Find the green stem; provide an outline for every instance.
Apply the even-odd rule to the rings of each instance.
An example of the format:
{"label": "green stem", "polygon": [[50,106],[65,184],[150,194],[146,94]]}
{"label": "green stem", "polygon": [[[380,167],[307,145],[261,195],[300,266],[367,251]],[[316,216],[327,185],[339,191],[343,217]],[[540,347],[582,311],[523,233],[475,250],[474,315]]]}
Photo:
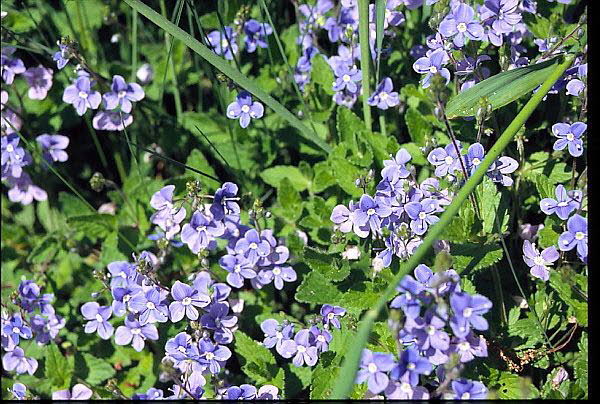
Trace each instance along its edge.
{"label": "green stem", "polygon": [[362,94],[363,110],[365,125],[370,133],[372,130],[371,113],[370,106],[368,103],[368,99],[370,95],[370,59],[371,61],[369,42],[369,0],[358,0],[359,18],[359,41],[361,56],[362,88]]}
{"label": "green stem", "polygon": [[500,154],[508,145],[521,127],[533,112],[556,81],[561,77],[564,72],[573,61],[573,55],[569,55],[551,72],[538,91],[534,94],[496,142],[491,148],[478,168],[459,191],[452,202],[440,218],[439,222],[433,225],[420,246],[404,265],[400,264],[400,269],[388,287],[383,293],[374,307],[366,312],[357,333],[353,349],[348,353],[340,371],[337,383],[331,396],[332,399],[342,399],[347,398],[353,387],[356,373],[360,360],[362,351],[370,334],[371,329],[379,313],[396,292],[396,287],[405,275],[419,264],[435,240],[439,239],[439,237],[471,193],[484,177],[488,169]]}
{"label": "green stem", "polygon": [[[165,43],[167,48],[169,49],[167,59],[168,65],[165,71],[165,78],[168,70],[170,69],[172,74],[173,90],[177,121],[181,122],[182,109],[181,98],[173,58],[171,57],[172,49],[174,42],[170,39],[167,31],[165,31]],[[173,16],[176,23],[178,25],[183,7],[183,3],[182,0],[178,0],[177,6]],[[164,0],[160,0],[160,4],[161,12],[166,20],[167,19],[166,8]],[[164,77],[163,79],[163,86],[161,90],[161,100],[164,87]]]}
{"label": "green stem", "polygon": [[138,53],[137,49],[138,45],[137,46],[138,23],[138,12],[135,10],[133,10],[132,17],[132,36],[131,40],[132,42],[132,53],[131,60],[132,58],[131,67],[130,79],[132,82],[136,80],[137,61],[137,53]]}

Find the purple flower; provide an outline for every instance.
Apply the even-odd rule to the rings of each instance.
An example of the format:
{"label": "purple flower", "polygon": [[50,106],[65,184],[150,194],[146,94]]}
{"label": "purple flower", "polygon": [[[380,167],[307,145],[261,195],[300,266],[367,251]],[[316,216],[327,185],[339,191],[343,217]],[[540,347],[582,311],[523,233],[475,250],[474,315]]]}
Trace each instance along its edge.
{"label": "purple flower", "polygon": [[355,210],[355,206],[351,200],[350,205],[350,209],[343,205],[338,205],[333,209],[331,214],[330,219],[336,226],[341,232],[346,233],[350,232],[354,226],[353,217],[353,211]]}
{"label": "purple flower", "polygon": [[229,304],[225,302],[221,303],[213,303],[210,307],[209,312],[203,315],[200,320],[203,327],[210,330],[214,330],[214,338],[216,342],[223,344],[229,344],[233,339],[233,335],[231,328],[236,326],[238,319],[235,315],[229,315]]}
{"label": "purple flower", "polygon": [[193,215],[189,223],[184,225],[181,232],[181,238],[182,242],[186,243],[192,252],[195,254],[208,247],[211,242],[215,240],[215,238],[224,234],[225,228],[222,222],[214,220],[200,212],[196,211]]}
{"label": "purple flower", "polygon": [[86,320],[88,320],[84,329],[85,333],[90,333],[97,332],[101,338],[107,340],[113,335],[114,328],[108,321],[112,314],[111,306],[101,306],[96,302],[86,302],[81,308],[81,312]]}
{"label": "purple flower", "polygon": [[43,154],[44,159],[49,163],[58,162],[65,162],[68,158],[68,154],[63,150],[68,147],[70,139],[68,137],[56,134],[54,135],[47,134],[43,134],[36,137],[36,140],[42,148]]}
{"label": "purple flower", "polygon": [[152,324],[141,325],[133,316],[130,316],[125,319],[125,325],[118,327],[115,333],[115,343],[118,345],[127,345],[131,343],[134,349],[139,352],[143,350],[146,339],[154,340],[158,340],[159,336],[156,326]]}
{"label": "purple flower", "polygon": [[130,301],[129,306],[132,311],[139,314],[139,321],[142,326],[148,323],[165,322],[167,321],[169,313],[164,296],[155,288],[152,288],[144,293],[135,295]]}
{"label": "purple flower", "polygon": [[242,254],[251,262],[256,263],[260,257],[264,257],[268,256],[271,250],[270,244],[265,240],[261,239],[258,233],[255,229],[249,229],[244,235],[244,236],[237,241],[234,249],[237,254]]}
{"label": "purple flower", "polygon": [[20,314],[15,313],[7,323],[3,326],[2,330],[2,334],[6,335],[12,340],[15,345],[18,345],[20,341],[20,338],[29,339],[32,337],[32,333],[31,328],[24,323],[22,318]]}
{"label": "purple flower", "polygon": [[566,85],[567,93],[568,95],[579,96],[586,89],[587,73],[587,63],[578,66],[577,70],[577,74],[578,78],[571,79]]}
{"label": "purple flower", "polygon": [[484,296],[480,295],[470,295],[464,292],[455,292],[450,297],[450,304],[454,314],[451,319],[450,324],[454,334],[458,337],[464,337],[469,334],[470,326],[477,330],[484,331],[488,329],[488,322],[482,315],[487,313],[492,306],[492,302]]}
{"label": "purple flower", "polygon": [[[450,338],[444,330],[445,322],[431,311],[429,311],[424,318],[418,318],[414,319],[414,325],[409,331],[415,336],[417,345],[421,351],[426,351],[432,348],[443,351],[447,350],[449,348]],[[411,321],[411,317],[407,317],[407,324]]]}
{"label": "purple flower", "polygon": [[65,88],[62,98],[64,102],[71,104],[75,107],[77,114],[81,116],[84,115],[87,109],[97,109],[101,101],[101,96],[99,92],[91,90],[91,83],[89,77],[82,75],[76,79],[75,83]]}
{"label": "purple flower", "polygon": [[577,251],[580,256],[587,258],[588,252],[588,230],[587,219],[575,213],[567,222],[567,230],[560,235],[558,242],[559,249],[563,251],[569,251],[576,247],[577,247]]}
{"label": "purple flower", "polygon": [[410,227],[416,235],[421,235],[425,233],[430,225],[437,223],[440,219],[435,214],[438,210],[438,204],[436,200],[427,198],[419,202],[410,202],[404,205],[404,209],[407,213],[411,220]]}
{"label": "purple flower", "polygon": [[579,209],[582,198],[582,192],[578,190],[566,191],[563,185],[559,184],[555,190],[556,199],[550,198],[545,198],[540,201],[540,209],[547,215],[552,215],[554,212],[561,220],[566,220],[573,211]]}
{"label": "purple flower", "polygon": [[227,282],[232,286],[238,288],[242,288],[245,279],[251,279],[256,277],[257,275],[253,268],[255,266],[246,258],[240,254],[234,255],[224,255],[219,261],[219,265],[224,269],[230,273],[227,276]]}
{"label": "purple flower", "polygon": [[272,34],[273,30],[271,26],[267,23],[261,23],[253,19],[248,19],[244,24],[244,32],[246,35],[245,39],[246,49],[247,53],[252,53],[256,50],[257,46],[264,48],[268,48],[267,36]]}
{"label": "purple flower", "polygon": [[98,130],[111,131],[123,131],[127,127],[133,122],[133,118],[131,114],[120,112],[122,111],[107,111],[103,110],[97,112],[92,121],[94,129]]}
{"label": "purple flower", "polygon": [[123,77],[119,75],[114,75],[111,87],[112,91],[104,94],[103,97],[105,109],[112,110],[119,107],[121,112],[130,113],[132,108],[132,102],[136,102],[142,100],[145,95],[144,91],[140,85],[136,83],[126,83]]}
{"label": "purple flower", "polygon": [[[444,148],[438,147],[430,152],[427,158],[430,163],[436,166],[435,173],[436,177],[443,177],[447,175],[452,175],[456,170],[460,171],[461,168],[459,159],[462,158],[457,152],[456,148],[452,142]],[[457,141],[459,150],[462,150],[462,145]]]}
{"label": "purple flower", "polygon": [[224,26],[224,32],[216,30],[210,32],[207,36],[210,46],[215,53],[219,55],[224,56],[228,60],[234,60],[234,54],[238,52],[238,48],[236,35],[236,31],[228,26]]}
{"label": "purple flower", "polygon": [[381,221],[392,214],[390,206],[384,204],[382,198],[376,197],[375,199],[368,195],[364,194],[360,199],[358,207],[354,212],[354,221],[357,226],[364,226],[368,224],[370,231],[374,234],[381,234]]}
{"label": "purple flower", "polygon": [[393,369],[396,364],[393,355],[385,353],[374,352],[374,353],[367,349],[363,349],[360,365],[360,368],[357,373],[355,381],[356,384],[360,384],[366,381],[370,392],[374,394],[378,394],[384,390],[388,386],[389,380],[387,373],[388,372]]}
{"label": "purple flower", "polygon": [[16,178],[22,177],[22,167],[29,165],[32,161],[31,157],[25,149],[19,146],[20,138],[17,134],[8,134],[10,135],[0,137],[1,163],[2,180],[10,176]]}
{"label": "purple flower", "polygon": [[409,383],[403,382],[390,382],[384,392],[386,399],[397,400],[425,400],[429,399],[429,393],[427,389],[423,387],[419,386],[413,387]]}
{"label": "purple flower", "polygon": [[430,86],[432,77],[437,73],[446,79],[446,85],[450,80],[450,73],[448,69],[442,66],[448,63],[449,57],[446,51],[440,48],[419,59],[413,64],[413,68],[417,73],[426,74],[421,81],[422,88],[427,88]]}
{"label": "purple flower", "polygon": [[177,362],[177,363],[185,360],[189,358],[196,359],[199,354],[198,350],[196,346],[192,344],[192,339],[186,332],[181,332],[174,337],[169,339],[168,339],[165,345],[165,350],[169,358],[171,358]]}
{"label": "purple flower", "polygon": [[93,391],[89,388],[83,384],[78,383],[73,387],[72,392],[67,389],[58,391],[52,393],[52,400],[88,400],[93,396]]}
{"label": "purple flower", "polygon": [[215,193],[213,202],[210,208],[210,211],[215,219],[216,220],[221,220],[226,217],[232,220],[239,219],[240,207],[236,201],[240,199],[237,196],[238,190],[238,186],[231,182],[225,182]]}
{"label": "purple flower", "polygon": [[164,393],[162,390],[158,389],[152,387],[152,388],[148,389],[146,393],[137,393],[132,396],[132,400],[162,400],[164,397]]}
{"label": "purple flower", "polygon": [[416,386],[419,382],[419,375],[422,374],[428,375],[432,369],[431,363],[426,359],[420,356],[417,350],[413,348],[408,348],[400,354],[400,359],[398,363],[392,370],[390,375],[392,379],[407,382],[413,386]]}
{"label": "purple flower", "polygon": [[9,392],[13,394],[13,398],[19,400],[24,400],[26,395],[26,390],[27,390],[25,385],[21,383],[14,383],[12,389],[8,389]]}
{"label": "purple flower", "polygon": [[451,382],[453,393],[450,393],[445,399],[463,400],[476,399],[487,399],[487,388],[481,382],[475,381],[471,381],[464,379],[458,379]]}
{"label": "purple flower", "polygon": [[549,278],[549,273],[548,266],[559,258],[559,253],[555,247],[551,246],[543,250],[540,255],[534,244],[527,240],[525,240],[523,246],[523,259],[527,265],[531,268],[530,271],[531,275],[542,280],[547,281]]}
{"label": "purple flower", "polygon": [[262,117],[264,113],[264,107],[260,102],[256,101],[253,102],[250,94],[246,91],[241,91],[237,96],[235,101],[230,104],[227,109],[227,117],[231,119],[239,119],[240,125],[243,129],[249,125],[251,118],[258,119]]}
{"label": "purple flower", "polygon": [[187,213],[184,207],[178,209],[173,206],[173,193],[175,189],[175,185],[167,185],[160,190],[154,193],[150,201],[150,205],[157,210],[150,218],[151,222],[158,225],[161,229],[165,231],[167,239],[171,239],[180,231],[180,224],[185,218]]}
{"label": "purple flower", "polygon": [[248,384],[243,384],[239,386],[232,386],[228,387],[224,395],[223,394],[223,399],[228,400],[252,400],[256,399],[257,391],[256,387]]}
{"label": "purple flower", "polygon": [[513,183],[513,179],[506,175],[516,171],[519,165],[517,161],[510,157],[506,156],[502,156],[493,163],[488,170],[487,175],[490,178],[495,182],[500,183],[505,186],[511,186]]}
{"label": "purple flower", "polygon": [[452,9],[451,13],[446,16],[439,26],[439,32],[446,38],[453,38],[454,45],[460,48],[464,46],[466,37],[472,40],[482,40],[484,33],[483,28],[479,22],[475,21],[474,16],[474,11],[468,4],[460,3]]}
{"label": "purple flower", "polygon": [[53,72],[51,69],[41,66],[29,68],[23,73],[23,76],[26,80],[29,86],[28,95],[31,100],[42,100],[46,98],[48,92],[52,85]]}
{"label": "purple flower", "polygon": [[406,178],[410,176],[410,171],[406,168],[406,164],[410,161],[412,157],[406,149],[402,148],[396,154],[394,158],[392,155],[390,155],[391,159],[383,161],[384,167],[381,172],[382,177],[387,180],[391,183],[395,183],[398,179],[402,179]]}
{"label": "purple flower", "polygon": [[339,91],[346,90],[354,94],[358,92],[358,83],[360,83],[362,79],[362,75],[361,71],[354,66],[350,67],[346,65],[339,65],[334,72],[337,78],[334,82],[332,87],[334,91]]}
{"label": "purple flower", "polygon": [[260,271],[259,275],[261,283],[268,284],[273,280],[275,288],[279,290],[283,289],[284,282],[293,282],[297,280],[297,275],[294,269],[290,266],[275,265],[268,268]]}
{"label": "purple flower", "polygon": [[211,278],[209,273],[205,271],[200,271],[196,276],[193,282],[194,288],[202,293],[207,295],[211,297],[211,302],[223,302],[228,298],[231,291],[231,287],[224,283],[214,283]]}
{"label": "purple flower", "polygon": [[314,339],[313,339],[315,347],[317,348],[318,352],[324,352],[328,350],[328,345],[332,339],[331,333],[325,329],[320,329],[316,326],[312,326],[310,329],[310,333],[313,335]]}
{"label": "purple flower", "polygon": [[68,45],[60,44],[59,42],[59,51],[53,54],[53,60],[57,62],[57,68],[60,70],[64,68],[69,61],[70,57],[70,50]]}
{"label": "purple flower", "polygon": [[473,143],[468,149],[467,155],[465,157],[466,168],[470,175],[473,175],[476,170],[483,160],[485,156],[485,151],[483,147],[480,143]]}
{"label": "purple flower", "polygon": [[486,340],[481,336],[477,337],[472,331],[465,338],[453,338],[450,345],[450,351],[459,355],[459,359],[462,364],[470,361],[477,357],[488,357]]}
{"label": "purple flower", "polygon": [[200,349],[200,354],[199,359],[200,363],[208,367],[208,370],[213,374],[218,374],[221,369],[221,364],[218,362],[224,362],[231,357],[231,351],[227,347],[213,344],[209,339],[204,338],[200,341],[199,345]]}
{"label": "purple flower", "polygon": [[279,389],[275,386],[271,385],[262,385],[264,386],[260,387],[257,393],[257,399],[260,400],[278,400]]}
{"label": "purple flower", "polygon": [[339,329],[342,328],[338,317],[342,317],[346,314],[346,310],[342,308],[337,306],[333,306],[326,304],[321,307],[320,313],[323,318],[322,320],[324,325],[328,327],[332,326]]}
{"label": "purple flower", "polygon": [[28,374],[33,375],[37,369],[38,363],[35,358],[26,358],[23,349],[19,347],[15,347],[12,351],[7,352],[2,359],[3,368],[7,371],[16,371],[17,374],[30,373]]}
{"label": "purple flower", "polygon": [[169,306],[170,317],[172,322],[177,322],[184,318],[184,314],[188,319],[196,321],[199,317],[199,313],[196,307],[205,307],[210,303],[210,299],[206,294],[201,294],[190,286],[179,281],[176,281],[171,289],[171,294],[174,300]]}
{"label": "purple flower", "polygon": [[45,344],[56,337],[61,329],[65,326],[66,322],[63,317],[52,315],[47,318],[37,315],[33,315],[30,320],[33,331],[35,335],[35,339],[38,344]]}
{"label": "purple flower", "polygon": [[553,135],[558,138],[553,147],[554,150],[562,150],[568,146],[569,153],[574,157],[580,157],[583,153],[583,142],[581,137],[588,127],[584,122],[577,122],[571,125],[564,123],[558,123],[553,125],[552,130]]}
{"label": "purple flower", "polygon": [[376,106],[380,109],[385,110],[391,107],[397,106],[399,102],[398,92],[393,91],[393,85],[392,81],[389,77],[385,77],[379,84],[374,92],[368,100],[369,105]]}
{"label": "purple flower", "polygon": [[[316,364],[318,357],[318,353],[317,349],[314,345],[314,335],[307,329],[302,329],[294,336],[295,350],[295,354],[292,361],[295,366],[300,367],[304,365],[313,366]],[[287,343],[292,342],[289,339]]]}
{"label": "purple flower", "polygon": [[6,47],[3,46],[1,50],[0,59],[0,74],[7,85],[12,83],[16,74],[24,73],[26,69],[22,60],[18,58],[12,58],[11,55],[15,52],[16,48],[8,46]]}
{"label": "purple flower", "polygon": [[136,270],[136,266],[126,261],[115,261],[110,263],[109,263],[107,267],[109,271],[111,280],[109,285],[112,287],[127,287],[131,281],[136,280],[138,275]]}
{"label": "purple flower", "polygon": [[274,319],[267,319],[261,323],[261,329],[264,333],[264,338],[263,345],[268,348],[275,346],[277,351],[280,355],[284,356],[282,349],[282,343],[287,340],[290,340],[293,336],[293,324],[287,324],[281,325]]}
{"label": "purple flower", "polygon": [[481,19],[485,21],[487,24],[491,24],[493,30],[500,34],[509,33],[513,31],[513,27],[521,21],[521,13],[519,9],[519,0],[486,0],[480,11]]}
{"label": "purple flower", "polygon": [[8,197],[11,202],[18,202],[24,205],[30,204],[34,199],[37,201],[43,201],[47,199],[47,193],[42,189],[32,183],[31,179],[27,173],[23,172],[19,178],[9,177],[9,184],[12,188],[8,192]]}

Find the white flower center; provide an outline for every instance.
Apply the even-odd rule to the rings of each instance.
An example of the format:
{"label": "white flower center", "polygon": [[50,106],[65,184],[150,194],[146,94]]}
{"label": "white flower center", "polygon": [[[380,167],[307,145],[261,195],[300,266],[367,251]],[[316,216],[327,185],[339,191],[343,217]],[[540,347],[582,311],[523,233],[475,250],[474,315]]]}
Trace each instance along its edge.
{"label": "white flower center", "polygon": [[186,348],[183,346],[179,346],[177,349],[179,352],[184,353],[186,352]]}
{"label": "white flower center", "polygon": [[426,333],[431,336],[435,335],[436,329],[434,326],[430,325],[426,327]]}
{"label": "white flower center", "polygon": [[301,353],[307,352],[306,351],[306,347],[305,347],[301,345],[300,344],[297,348],[297,351]]}
{"label": "white flower center", "polygon": [[480,164],[481,162],[482,161],[478,158],[473,158],[472,163],[472,164],[476,166]]}
{"label": "white flower center", "polygon": [[154,303],[152,302],[147,302],[146,305],[147,308],[151,310],[154,310],[156,307]]}
{"label": "white flower center", "polygon": [[234,271],[235,273],[239,273],[241,270],[241,266],[242,265],[238,264],[234,266]]}
{"label": "white flower center", "polygon": [[86,92],[80,91],[78,94],[80,98],[82,98],[86,99],[88,96],[88,94]]}
{"label": "white flower center", "polygon": [[387,92],[381,92],[379,96],[381,100],[386,100],[389,96]]}
{"label": "white flower center", "polygon": [[468,392],[466,392],[462,394],[461,398],[462,400],[466,400],[470,399],[470,393]]}
{"label": "white flower center", "polygon": [[558,204],[559,207],[564,207],[568,205],[568,202],[564,201],[560,202]]}
{"label": "white flower center", "polygon": [[187,306],[191,304],[192,300],[190,297],[186,297],[182,300],[182,304],[185,306]]}
{"label": "white flower center", "polygon": [[14,148],[12,144],[9,144],[8,146],[7,144],[6,151],[10,153],[14,152]]}
{"label": "white flower center", "polygon": [[335,314],[332,312],[331,312],[327,314],[327,318],[330,320],[334,318]]}
{"label": "white flower center", "polygon": [[323,335],[319,335],[318,337],[317,335],[317,341],[321,342],[323,342],[321,343],[326,342],[326,340],[324,336]]}
{"label": "white flower center", "polygon": [[370,216],[374,214],[375,214],[375,209],[371,208],[367,210],[367,214]]}
{"label": "white flower center", "polygon": [[227,48],[229,45],[229,40],[228,42],[227,38],[223,38],[225,39],[222,39],[221,43],[221,47],[223,48]]}
{"label": "white flower center", "polygon": [[467,25],[464,23],[459,23],[457,26],[457,28],[458,32],[463,33],[467,31]]}
{"label": "white flower center", "polygon": [[132,329],[131,332],[133,335],[139,335],[141,333],[141,329],[137,328],[134,329]]}
{"label": "white flower center", "polygon": [[272,272],[273,272],[274,275],[280,275],[281,273],[281,269],[279,267],[275,267]]}
{"label": "white flower center", "polygon": [[419,219],[424,220],[426,217],[427,216],[425,212],[420,212],[418,215]]}
{"label": "white flower center", "polygon": [[578,240],[583,240],[585,238],[585,234],[582,232],[576,232],[575,238]]}
{"label": "white flower center", "polygon": [[431,66],[429,69],[430,73],[434,74],[437,73],[438,70],[436,66]]}
{"label": "white flower center", "polygon": [[[15,326],[14,328],[13,326],[12,332],[16,334],[19,334],[20,333],[20,329],[19,328]],[[102,319],[100,316],[100,320],[97,321],[102,321]],[[98,314],[97,317],[99,316]]]}
{"label": "white flower center", "polygon": [[539,266],[545,266],[545,262],[543,258],[540,256],[536,256],[533,261],[534,261],[535,264]]}
{"label": "white flower center", "polygon": [[212,352],[207,352],[206,355],[206,359],[209,360],[213,360],[215,356]]}
{"label": "white flower center", "polygon": [[410,370],[414,370],[416,367],[415,363],[410,362],[410,363],[407,364],[407,369]]}
{"label": "white flower center", "polygon": [[467,318],[471,316],[473,312],[473,309],[469,307],[468,307],[463,310],[463,317],[467,317]]}
{"label": "white flower center", "polygon": [[250,243],[249,248],[255,250],[253,249],[257,249],[258,245],[255,242],[251,242],[253,243]]}
{"label": "white flower center", "polygon": [[348,74],[344,74],[342,78],[343,81],[345,82],[349,82],[351,79],[349,75]]}
{"label": "white flower center", "polygon": [[247,105],[243,105],[241,108],[242,112],[244,113],[248,113],[250,109],[251,108]]}
{"label": "white flower center", "polygon": [[573,141],[575,138],[575,136],[571,133],[567,133],[566,137],[568,141]]}
{"label": "white flower center", "polygon": [[466,341],[465,341],[458,344],[458,349],[461,351],[465,351],[469,350],[470,346],[470,344]]}
{"label": "white flower center", "polygon": [[452,164],[454,159],[450,156],[446,156],[444,159],[444,162],[448,165]]}
{"label": "white flower center", "polygon": [[275,335],[275,336],[277,339],[281,339],[283,338],[283,334],[279,331],[277,331]]}
{"label": "white flower center", "polygon": [[196,227],[196,231],[199,232],[205,232],[206,230],[206,226],[201,225],[201,226]]}
{"label": "white flower center", "polygon": [[129,294],[127,294],[123,296],[123,302],[126,303],[130,300],[131,300],[131,295]]}
{"label": "white flower center", "polygon": [[96,321],[101,322],[105,321],[104,320],[103,318],[100,314],[96,314],[95,319],[96,317]]}
{"label": "white flower center", "polygon": [[124,98],[126,95],[126,91],[122,90],[118,92],[118,98]]}
{"label": "white flower center", "polygon": [[400,390],[405,393],[408,394],[412,393],[413,391],[412,387],[409,383],[403,382],[400,387]]}
{"label": "white flower center", "polygon": [[368,367],[368,371],[371,373],[373,373],[377,372],[378,368],[376,364],[374,363],[369,363]]}

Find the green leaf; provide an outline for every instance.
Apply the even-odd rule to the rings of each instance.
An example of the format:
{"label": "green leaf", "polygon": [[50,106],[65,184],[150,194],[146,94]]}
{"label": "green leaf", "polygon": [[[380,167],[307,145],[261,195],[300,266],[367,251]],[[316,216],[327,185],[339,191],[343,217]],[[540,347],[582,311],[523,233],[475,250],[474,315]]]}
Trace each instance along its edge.
{"label": "green leaf", "polygon": [[346,193],[353,197],[359,197],[363,194],[362,190],[355,185],[355,180],[361,176],[362,171],[348,161],[347,159],[335,157],[331,154],[330,159],[330,165],[332,168],[334,177],[335,177],[338,184]]}
{"label": "green leaf", "polygon": [[74,229],[82,232],[91,237],[98,237],[102,238],[106,237],[111,233],[116,230],[117,221],[115,215],[105,214],[86,214],[88,215],[72,216],[67,219],[67,223]]}
{"label": "green leaf", "polygon": [[146,391],[156,383],[158,374],[154,369],[154,357],[151,351],[143,351],[136,354],[134,359],[138,361],[134,368],[128,370],[126,375],[122,382],[119,385],[120,390],[128,397],[139,391]]}
{"label": "green leaf", "polygon": [[297,301],[306,303],[325,304],[331,304],[338,301],[341,296],[341,292],[323,275],[318,271],[311,271],[308,275],[304,276],[302,282],[299,286],[295,295]]}
{"label": "green leaf", "polygon": [[336,117],[336,126],[339,142],[344,143],[349,149],[353,150],[357,148],[356,137],[356,133],[360,131],[367,131],[363,121],[353,112],[349,108],[338,107]]}
{"label": "green leaf", "polygon": [[555,188],[554,186],[548,178],[548,177],[542,174],[536,174],[538,173],[532,175],[531,179],[532,178],[541,199],[546,198],[555,198],[555,191],[554,193]]}
{"label": "green leaf", "polygon": [[475,214],[472,203],[470,201],[463,204],[460,208],[458,215],[453,218],[449,225],[445,227],[444,232],[440,238],[452,242],[463,243],[472,236],[472,228],[475,223]]}
{"label": "green leaf", "polygon": [[414,143],[418,146],[425,146],[426,141],[431,132],[431,126],[418,110],[415,108],[408,108],[405,114],[405,121],[411,138]]}
{"label": "green leaf", "polygon": [[61,208],[61,212],[67,217],[81,215],[86,214],[90,214],[90,210],[88,206],[78,198],[71,194],[64,192],[60,192],[58,196],[59,201]]}
{"label": "green leaf", "polygon": [[309,247],[306,247],[303,256],[304,262],[314,271],[320,272],[324,277],[330,281],[335,282],[341,281],[349,275],[350,271],[350,267],[348,261],[337,258],[317,249]]}
{"label": "green leaf", "polygon": [[239,354],[242,364],[242,370],[251,378],[259,384],[271,384],[281,389],[284,389],[284,372],[282,368],[277,366],[274,355],[263,345],[254,340],[242,332],[238,330],[235,335],[234,346],[236,354]]}
{"label": "green leaf", "polygon": [[318,53],[312,60],[311,78],[313,81],[321,86],[326,94],[330,95],[335,94],[333,90],[332,85],[334,81],[334,77],[333,72],[331,67],[325,60],[324,56]]}
{"label": "green leaf", "polygon": [[545,81],[552,71],[554,71],[559,61],[558,57],[553,59],[533,65],[518,68],[500,73],[482,81],[474,86],[462,92],[450,99],[446,108],[446,114],[449,119],[460,117],[475,116],[480,105],[480,99],[486,96],[494,111],[528,94]]}
{"label": "green leaf", "polygon": [[318,193],[323,191],[330,186],[336,184],[336,180],[332,173],[332,169],[327,162],[320,162],[314,165],[314,177],[312,182],[313,188],[313,192]]}
{"label": "green leaf", "polygon": [[45,377],[49,379],[54,387],[58,390],[70,387],[69,386],[73,372],[73,367],[60,351],[56,344],[51,343],[46,347],[45,364],[45,371],[44,373]]}
{"label": "green leaf", "polygon": [[[216,173],[204,155],[201,151],[197,149],[193,149],[191,153],[188,156],[185,164],[189,166],[205,173],[214,177],[217,177]],[[203,176],[202,181],[207,183],[211,190],[216,190],[221,184],[211,178]]]}
{"label": "green leaf", "polygon": [[280,215],[292,222],[296,222],[302,214],[302,200],[298,191],[293,186],[288,177],[284,177],[281,182],[278,189],[278,201],[282,208]]}
{"label": "green leaf", "polygon": [[311,400],[321,400],[330,398],[333,390],[333,386],[339,373],[342,360],[342,356],[338,355],[334,356],[333,352],[324,352],[321,356],[317,365],[312,374],[312,378],[310,394]]}
{"label": "green leaf", "polygon": [[530,378],[525,377],[521,377],[515,374],[505,371],[499,371],[495,369],[491,369],[492,375],[487,385],[490,390],[496,390],[499,399],[533,399],[539,397],[539,392],[532,383]]}
{"label": "green leaf", "polygon": [[570,180],[572,174],[564,162],[560,162],[557,158],[553,158],[546,152],[534,152],[529,158],[522,170],[523,174],[523,178],[533,182],[535,185],[536,174],[544,175],[552,185],[565,182]]}
{"label": "green leaf", "polygon": [[588,338],[586,333],[584,332],[578,344],[579,351],[577,354],[577,358],[574,363],[573,368],[574,366],[575,376],[578,384],[586,393],[588,390],[588,372],[589,374],[588,365]]}
{"label": "green leaf", "polygon": [[281,186],[281,181],[285,178],[289,179],[294,188],[298,191],[302,191],[308,188],[311,182],[296,166],[285,166],[281,165],[265,169],[260,175],[263,181],[275,188]]}
{"label": "green leaf", "polygon": [[557,291],[559,296],[572,310],[576,318],[578,323],[585,327],[588,327],[588,304],[579,293],[575,292],[574,288],[576,287],[572,279],[576,275],[571,271],[567,271],[563,268],[564,273],[562,272],[552,271],[550,274],[550,285]]}
{"label": "green leaf", "polygon": [[127,4],[165,31],[175,38],[181,41],[188,47],[224,74],[230,78],[241,87],[248,91],[273,110],[278,115],[298,130],[301,136],[317,145],[326,152],[330,152],[330,146],[311,130],[291,112],[276,100],[259,87],[255,81],[245,76],[237,70],[232,67],[225,59],[217,55],[210,49],[201,43],[192,36],[156,12],[139,0],[124,0]]}
{"label": "green leaf", "polygon": [[500,224],[501,232],[507,231],[506,230],[508,223],[507,205],[500,207],[502,196],[491,179],[485,177],[481,184],[477,186],[475,193],[481,216],[483,231],[489,234],[498,232],[498,228],[496,221]]}
{"label": "green leaf", "polygon": [[453,244],[451,247],[451,254],[454,258],[453,267],[459,273],[466,271],[468,272],[472,270],[475,271],[489,267],[502,259],[503,251],[501,247],[494,243],[493,244],[473,243],[467,243],[463,244]]}
{"label": "green leaf", "polygon": [[92,385],[97,385],[101,383],[115,375],[116,371],[111,365],[111,364],[102,359],[94,357],[94,356],[88,353],[82,353],[83,358],[87,367],[89,371],[88,375],[85,380]]}
{"label": "green leaf", "polygon": [[54,257],[58,251],[60,247],[55,237],[51,234],[45,236],[42,240],[36,243],[34,248],[32,249],[27,258],[27,262],[31,263],[38,264],[51,261]]}

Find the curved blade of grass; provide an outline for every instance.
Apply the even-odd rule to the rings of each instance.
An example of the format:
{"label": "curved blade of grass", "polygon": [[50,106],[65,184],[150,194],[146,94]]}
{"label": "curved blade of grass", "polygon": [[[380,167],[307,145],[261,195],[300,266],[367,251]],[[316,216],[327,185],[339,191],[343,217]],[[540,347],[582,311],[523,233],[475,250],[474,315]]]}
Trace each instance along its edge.
{"label": "curved blade of grass", "polygon": [[369,0],[358,0],[359,22],[359,40],[361,56],[361,61],[360,65],[362,74],[362,91],[363,113],[365,124],[369,132],[372,130],[371,113],[370,106],[368,103],[368,99],[370,95],[370,58],[371,60],[369,42]]}
{"label": "curved blade of grass", "polygon": [[377,53],[376,58],[376,86],[379,82],[380,72],[380,62],[381,52],[384,34],[384,27],[386,4],[386,0],[376,0],[375,9],[376,7],[376,49]]}
{"label": "curved blade of grass", "polygon": [[450,99],[447,105],[446,110],[447,118],[452,119],[458,117],[475,116],[480,105],[480,99],[486,96],[494,111],[495,110],[502,107],[529,93],[542,83],[555,68],[558,62],[557,58],[544,62],[503,72],[484,80],[467,90]]}
{"label": "curved blade of grass", "polygon": [[452,202],[441,216],[439,222],[432,226],[421,244],[407,262],[401,264],[399,271],[377,302],[375,306],[364,315],[358,330],[353,348],[347,355],[340,371],[336,385],[330,399],[342,399],[347,398],[354,384],[356,372],[359,365],[361,355],[376,319],[380,312],[394,295],[396,286],[406,274],[418,265],[435,240],[439,237],[471,193],[481,181],[491,165],[512,140],[518,131],[522,127],[554,83],[558,80],[573,61],[573,56],[569,55],[549,72],[539,91],[534,94],[492,147],[476,171],[467,181],[454,198]]}
{"label": "curved blade of grass", "polygon": [[[182,113],[181,98],[178,85],[174,62],[171,56],[173,47],[174,41],[170,40],[167,34],[165,32],[165,43],[168,48],[168,52],[162,84],[160,91],[159,98],[162,100],[166,84],[166,78],[169,67],[172,72],[173,87],[175,106],[177,119],[180,120]],[[175,10],[172,17],[175,22],[176,27],[179,23],[183,7],[183,0],[178,0],[175,6]],[[161,12],[166,19],[167,14],[166,11],[165,1],[161,0],[160,3]]]}
{"label": "curved blade of grass", "polygon": [[276,100],[260,88],[260,87],[255,81],[248,78],[231,67],[226,60],[217,55],[207,47],[199,42],[186,32],[176,26],[146,5],[138,0],[123,0],[130,6],[165,31],[175,38],[182,41],[183,43],[240,86],[255,96],[293,126],[300,131],[301,136],[317,145],[326,152],[331,152],[331,147],[315,133],[311,131],[292,113]]}

